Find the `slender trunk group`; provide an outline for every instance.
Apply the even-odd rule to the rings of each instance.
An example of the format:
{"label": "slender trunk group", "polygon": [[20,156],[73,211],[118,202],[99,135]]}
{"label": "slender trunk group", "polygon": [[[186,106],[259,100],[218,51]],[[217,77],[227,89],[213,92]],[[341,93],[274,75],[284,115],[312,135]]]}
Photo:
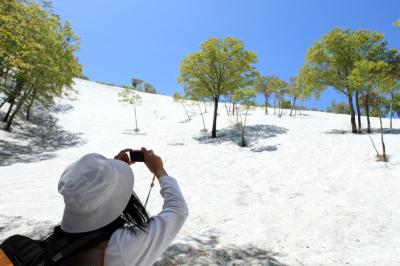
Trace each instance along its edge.
{"label": "slender trunk group", "polygon": [[390,128],[392,131],[392,122],[394,113],[393,112],[393,107],[394,95],[395,94],[391,93],[390,109],[389,111],[390,115]]}
{"label": "slender trunk group", "polygon": [[293,109],[295,109],[295,105],[297,97],[295,96],[294,95],[293,103],[291,107],[290,116],[292,116]]}
{"label": "slender trunk group", "polygon": [[36,93],[35,91],[32,96],[26,112],[26,120],[30,120],[31,109],[33,105],[35,99]]}
{"label": "slender trunk group", "polygon": [[370,133],[371,133],[371,127],[370,122],[369,109],[370,93],[368,90],[365,98],[365,108],[367,119],[367,132]]}
{"label": "slender trunk group", "polygon": [[357,112],[358,124],[358,133],[361,133],[362,124],[361,123],[361,114],[359,100],[359,91],[356,91],[355,95],[356,105]]}
{"label": "slender trunk group", "polygon": [[350,106],[351,119],[352,133],[357,133],[357,127],[355,119],[355,113],[353,103],[353,99],[352,94],[349,94],[348,96],[349,108]]}
{"label": "slender trunk group", "polygon": [[269,97],[268,93],[264,93],[265,99],[265,114],[268,115],[268,103]]}
{"label": "slender trunk group", "polygon": [[381,111],[381,107],[382,103],[381,104],[381,99],[379,99],[378,106],[378,110],[380,122],[381,141],[382,147],[382,160],[386,162],[387,161],[386,150],[383,135],[382,117]]}
{"label": "slender trunk group", "polygon": [[17,114],[22,106],[23,103],[25,102],[31,91],[28,89],[26,89],[18,100],[17,103],[16,109],[12,112],[8,119],[5,129],[7,131],[11,131],[11,126],[16,114]]}

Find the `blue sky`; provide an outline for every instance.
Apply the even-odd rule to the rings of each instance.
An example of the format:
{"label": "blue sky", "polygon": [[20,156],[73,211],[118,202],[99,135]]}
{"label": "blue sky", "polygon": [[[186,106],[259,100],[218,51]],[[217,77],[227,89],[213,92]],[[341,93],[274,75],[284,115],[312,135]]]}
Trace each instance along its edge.
{"label": "blue sky", "polygon": [[[390,47],[400,48],[400,29],[394,27],[393,22],[400,18],[400,0],[290,0],[157,0],[54,0],[55,12],[71,23],[74,30],[81,39],[81,50],[77,54],[84,67],[84,73],[92,80],[111,82],[117,84],[130,84],[131,77],[138,77],[154,85],[160,93],[170,95],[175,91],[183,91],[181,85],[176,82],[180,63],[184,56],[199,49],[199,45],[209,38],[231,36],[244,41],[246,49],[255,51],[258,56],[257,68],[263,75],[276,75],[286,80],[295,75],[304,62],[307,48],[335,27],[358,29],[366,29],[384,33]],[[327,90],[318,101],[311,99],[304,104],[310,107],[314,106],[324,110],[331,100],[345,101],[345,98],[331,90]]]}

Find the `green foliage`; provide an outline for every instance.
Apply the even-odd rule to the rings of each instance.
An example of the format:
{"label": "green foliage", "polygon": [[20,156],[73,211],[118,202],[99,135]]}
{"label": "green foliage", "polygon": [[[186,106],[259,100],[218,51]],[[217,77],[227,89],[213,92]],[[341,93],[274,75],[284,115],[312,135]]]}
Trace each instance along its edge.
{"label": "green foliage", "polygon": [[255,102],[256,97],[256,93],[253,89],[249,88],[244,88],[242,89],[236,90],[233,95],[232,98],[234,102],[240,104],[240,107],[246,110],[247,110],[252,106],[256,106],[256,100]]}
{"label": "green foliage", "polygon": [[133,89],[139,91],[148,93],[157,94],[156,88],[151,84],[140,79],[136,78],[132,78],[131,82]]}
{"label": "green foliage", "polygon": [[250,78],[255,76],[255,69],[253,65],[257,60],[255,52],[245,50],[243,42],[230,37],[222,39],[214,38],[208,40],[201,45],[201,50],[185,57],[182,62],[180,68],[181,73],[177,81],[184,84],[186,89],[194,92],[201,91],[195,94],[205,95],[216,98],[229,92],[233,92],[234,90],[242,85],[246,85]]}
{"label": "green foliage", "polygon": [[308,49],[306,59],[306,63],[302,68],[299,75],[301,81],[305,89],[319,95],[321,91],[329,87],[333,88],[347,96],[351,117],[352,133],[362,132],[360,127],[357,131],[357,126],[355,120],[355,113],[353,105],[353,95],[356,90],[359,92],[365,87],[356,87],[354,82],[351,77],[354,69],[359,61],[367,60],[368,61],[379,61],[387,52],[386,42],[383,41],[383,35],[375,32],[363,30],[334,29]]}
{"label": "green foliage", "polygon": [[174,101],[179,102],[183,99],[182,95],[178,92],[174,92],[172,96],[172,97]]}
{"label": "green foliage", "polygon": [[374,92],[384,94],[392,92],[395,90],[399,89],[399,81],[397,77],[393,75],[392,66],[388,63],[384,61],[375,61],[362,60],[355,63],[355,66],[349,78],[349,84],[355,88],[366,87],[370,88],[374,90]]}
{"label": "green foliage", "polygon": [[306,88],[313,90],[319,91],[328,87],[332,87],[347,95],[351,95],[353,90],[349,85],[349,77],[353,69],[356,62],[365,59],[372,58],[376,58],[383,54],[385,46],[382,40],[383,35],[378,33],[362,30],[358,30],[354,31],[350,30],[334,29],[311,47],[307,53],[306,65],[302,69],[303,78]]}
{"label": "green foliage", "polygon": [[290,100],[286,100],[284,98],[281,102],[281,108],[284,109],[288,109],[292,108],[292,104]]}
{"label": "green foliage", "polygon": [[214,115],[213,120],[212,137],[216,137],[216,125],[218,102],[221,95],[233,94],[236,90],[252,85],[256,73],[254,65],[257,60],[255,52],[245,50],[243,42],[230,37],[223,38],[225,39],[214,38],[207,40],[201,45],[200,50],[189,55],[184,58],[180,66],[180,75],[177,82],[184,84],[185,94],[192,95],[195,97],[208,97],[213,98],[215,105]]}
{"label": "green foliage", "polygon": [[142,99],[138,93],[135,90],[127,88],[123,88],[119,94],[118,93],[119,99],[119,101],[133,106],[135,107],[141,104],[142,103]]}
{"label": "green foliage", "polygon": [[395,23],[395,27],[396,25],[399,29],[400,27],[400,20],[397,20]]}
{"label": "green foliage", "polygon": [[337,104],[335,100],[332,100],[329,107],[327,107],[326,112],[341,114],[350,114],[350,110],[348,104],[342,102],[338,103]]}
{"label": "green foliage", "polygon": [[[68,93],[73,83],[73,78],[82,76],[81,66],[73,53],[79,49],[78,37],[74,33],[68,22],[62,23],[59,16],[53,14],[50,5],[44,3],[43,7],[33,0],[9,0],[0,2],[0,78],[2,78],[3,84],[0,89],[8,98],[18,102],[15,114],[23,104],[34,100],[46,106],[51,105],[55,98]],[[11,125],[12,118],[7,127]],[[20,95],[18,99],[14,95]]]}
{"label": "green foliage", "polygon": [[144,83],[143,87],[143,91],[147,93],[149,93],[156,94],[157,92],[154,86],[149,83]]}
{"label": "green foliage", "polygon": [[139,91],[142,83],[144,82],[143,80],[136,78],[132,78],[131,82],[132,86],[134,89]]}
{"label": "green foliage", "polygon": [[281,80],[276,76],[259,76],[255,81],[255,83],[254,87],[256,91],[256,92],[263,93],[280,95],[284,95],[287,91],[287,85],[288,85],[285,81]]}

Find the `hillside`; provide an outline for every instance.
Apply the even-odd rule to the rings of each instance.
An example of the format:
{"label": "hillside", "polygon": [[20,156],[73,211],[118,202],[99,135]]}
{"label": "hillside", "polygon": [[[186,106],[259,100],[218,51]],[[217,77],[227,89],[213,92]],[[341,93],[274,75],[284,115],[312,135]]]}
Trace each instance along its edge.
{"label": "hillside", "polygon": [[[62,198],[57,192],[58,179],[66,166],[86,153],[97,152],[111,158],[123,148],[149,147],[162,157],[168,173],[177,178],[189,206],[190,216],[179,236],[164,257],[162,266],[169,260],[176,264],[193,264],[197,262],[220,264],[266,265],[267,261],[291,265],[400,265],[400,160],[400,119],[395,119],[393,132],[385,135],[390,163],[375,162],[375,153],[367,135],[356,135],[349,133],[349,116],[309,111],[295,117],[266,115],[262,109],[250,111],[247,131],[250,147],[242,148],[237,145],[239,141],[238,129],[233,128],[234,118],[228,117],[222,103],[219,110],[218,125],[220,139],[211,139],[201,131],[202,123],[197,106],[189,106],[193,121],[188,121],[181,105],[174,103],[171,97],[141,93],[143,104],[137,108],[139,132],[134,132],[133,109],[118,102],[119,88],[77,79],[74,87],[80,92],[72,99],[61,99],[49,114],[38,112],[27,132],[17,128],[11,133],[0,130],[0,241],[17,232],[38,236],[60,221],[63,208]],[[139,163],[132,166],[135,176],[135,189],[141,199],[145,199],[152,177],[145,167]],[[149,200],[149,212],[155,215],[161,208],[162,202],[156,185]],[[212,119],[212,106],[208,105],[205,124],[210,130]],[[380,125],[377,118],[371,120],[373,129]],[[378,143],[380,135],[375,132],[371,137]],[[388,120],[384,120],[384,125],[388,127]]]}

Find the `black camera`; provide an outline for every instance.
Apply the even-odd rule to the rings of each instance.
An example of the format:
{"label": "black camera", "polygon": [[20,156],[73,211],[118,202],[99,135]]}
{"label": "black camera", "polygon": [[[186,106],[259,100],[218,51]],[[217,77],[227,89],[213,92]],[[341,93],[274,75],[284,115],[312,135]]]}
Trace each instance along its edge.
{"label": "black camera", "polygon": [[134,162],[144,162],[144,155],[142,151],[138,150],[132,150],[134,151],[130,151],[130,160]]}

